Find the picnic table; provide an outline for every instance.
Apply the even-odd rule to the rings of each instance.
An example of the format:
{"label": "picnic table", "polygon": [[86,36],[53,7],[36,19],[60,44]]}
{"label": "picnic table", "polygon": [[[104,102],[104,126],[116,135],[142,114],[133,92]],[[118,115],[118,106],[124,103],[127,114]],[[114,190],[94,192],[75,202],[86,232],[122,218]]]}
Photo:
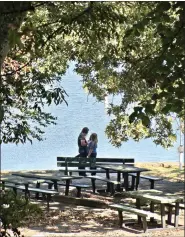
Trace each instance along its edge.
{"label": "picnic table", "polygon": [[9,177],[5,177],[1,178],[1,181],[3,189],[4,189],[6,183],[6,186],[12,186],[8,184],[10,183],[11,184],[24,186],[27,194],[28,191],[28,187],[29,189],[30,184],[36,184],[36,188],[40,188],[40,184],[45,182],[45,180],[43,179],[23,179],[23,177],[19,177],[19,176],[15,179],[14,177],[8,176]]}
{"label": "picnic table", "polygon": [[[142,172],[149,171],[148,169],[144,168],[139,168],[134,166],[126,165],[100,165],[96,167],[98,167],[106,170],[106,175],[107,179],[110,179],[110,171],[112,170],[117,172],[117,180],[118,182],[117,187],[117,191],[121,191],[121,174],[123,174],[124,180],[124,187],[127,192],[129,189],[129,183],[128,177],[129,173],[136,173],[136,189],[137,191],[140,179],[140,173]],[[109,189],[109,185],[107,182],[107,189]]]}
{"label": "picnic table", "polygon": [[[46,181],[41,179],[30,180],[26,179],[21,179],[19,176],[18,179],[17,179],[9,177],[5,177],[0,180],[2,184],[2,190],[4,190],[6,188],[12,188],[16,196],[17,194],[17,190],[23,191],[25,194],[25,198],[27,202],[30,197],[30,192],[35,192],[36,194],[35,198],[36,196],[37,200],[39,197],[39,193],[43,195],[43,199],[46,195],[47,206],[47,210],[49,211],[49,203],[51,200],[51,195],[54,195],[59,194],[58,192],[53,190],[47,189],[41,189],[39,184]],[[36,186],[34,189],[33,187],[29,187],[30,184],[36,184]]]}
{"label": "picnic table", "polygon": [[31,182],[32,181],[24,180],[20,179],[16,180],[12,178],[8,177],[3,177],[5,178],[1,178],[2,188],[4,184],[7,183],[13,183],[17,185],[21,185],[25,186],[26,189],[27,187]]}
{"label": "picnic table", "polygon": [[[184,198],[180,196],[174,195],[170,193],[165,193],[161,191],[153,189],[151,190],[144,190],[132,191],[128,191],[126,194],[126,196],[137,199],[136,200],[136,206],[139,210],[140,208],[140,202],[141,200],[150,201],[150,210],[153,214],[154,212],[154,204],[160,204],[160,211],[162,226],[162,228],[165,228],[166,223],[165,218],[165,206],[169,206],[167,205],[170,204],[175,203],[175,221],[174,226],[177,227],[178,227],[179,212],[179,203],[183,201]],[[171,213],[168,213],[168,223],[171,224]],[[138,216],[138,220],[140,223],[140,220]],[[153,221],[153,218],[151,218],[151,221]]]}
{"label": "picnic table", "polygon": [[12,175],[19,176],[27,178],[32,178],[39,179],[47,181],[51,181],[54,185],[54,190],[55,188],[58,192],[58,182],[65,181],[66,181],[66,183],[65,187],[66,187],[65,191],[65,195],[68,195],[69,191],[70,181],[74,179],[80,179],[84,177],[82,176],[66,176],[68,175],[60,176],[47,175],[43,174],[45,175],[40,174],[24,173],[25,174],[21,173],[12,173]]}
{"label": "picnic table", "polygon": [[13,186],[16,185],[20,185],[24,186],[26,191],[25,194],[25,196],[28,192],[28,190],[29,184],[34,183],[35,183],[33,180],[33,182],[29,180],[30,181],[26,180],[17,180],[7,177],[5,178],[1,178],[2,188],[4,191],[6,185],[6,187],[12,187],[15,193],[17,193],[17,191],[16,187]]}

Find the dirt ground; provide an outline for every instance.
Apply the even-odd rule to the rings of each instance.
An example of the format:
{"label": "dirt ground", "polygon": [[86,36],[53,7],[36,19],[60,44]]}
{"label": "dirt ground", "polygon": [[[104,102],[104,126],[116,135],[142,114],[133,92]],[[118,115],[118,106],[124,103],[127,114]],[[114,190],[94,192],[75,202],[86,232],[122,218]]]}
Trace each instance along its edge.
{"label": "dirt ground", "polygon": [[[71,236],[82,237],[91,236],[95,235],[96,237],[111,236],[119,237],[126,236],[152,236],[184,236],[184,229],[175,229],[169,226],[166,230],[160,230],[159,228],[155,228],[150,225],[148,233],[144,234],[142,230],[142,226],[134,225],[131,229],[127,227],[119,228],[118,221],[118,216],[117,212],[106,208],[96,208],[72,205],[67,203],[57,202],[51,202],[51,207],[49,213],[46,212],[45,204],[41,201],[40,204],[44,211],[44,213],[41,219],[35,218],[24,224],[26,225],[20,229],[22,234],[25,236],[35,237],[56,236],[73,237]],[[143,173],[163,178],[163,180],[156,183],[154,188],[168,193],[172,193],[184,196],[184,170],[180,171],[177,163],[171,163],[137,163],[136,166],[148,168],[150,172]],[[93,195],[90,189],[82,193],[82,198],[89,198],[102,201],[108,204],[115,203],[133,203],[133,200],[118,194],[113,197],[108,196],[107,194],[97,195]],[[124,212],[123,219],[124,223],[134,222],[137,223],[137,216]],[[149,189],[149,182],[141,179],[139,189]],[[184,225],[184,211],[181,209],[179,221],[181,225]],[[58,175],[58,171],[51,171],[34,171],[38,173],[48,173]],[[75,197],[76,193],[75,188],[70,188],[70,195]],[[90,184],[90,180],[85,178],[79,182]],[[97,184],[101,189],[106,184],[98,181]],[[61,185],[60,193],[63,195],[64,188]],[[3,176],[9,176],[10,172],[4,172]],[[117,178],[113,174],[112,179]],[[160,209],[156,207],[156,212]]]}

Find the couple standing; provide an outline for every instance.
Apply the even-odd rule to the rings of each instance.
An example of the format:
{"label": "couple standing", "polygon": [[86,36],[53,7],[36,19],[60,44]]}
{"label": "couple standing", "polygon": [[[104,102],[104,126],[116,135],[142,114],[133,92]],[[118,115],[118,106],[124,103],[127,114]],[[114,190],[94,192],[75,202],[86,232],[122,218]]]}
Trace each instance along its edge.
{"label": "couple standing", "polygon": [[[97,135],[96,133],[92,133],[89,139],[89,141],[86,140],[86,137],[89,131],[90,130],[86,127],[84,127],[78,137],[78,143],[79,151],[79,155],[78,155],[75,157],[88,158],[90,159],[90,169],[95,169],[96,158],[97,154],[97,146],[98,140]],[[87,174],[84,172],[79,172],[79,175],[85,176]],[[84,167],[79,165],[79,169],[85,169]],[[80,164],[84,163],[82,158],[82,161],[81,159]],[[92,175],[94,175],[97,173],[92,172]]]}

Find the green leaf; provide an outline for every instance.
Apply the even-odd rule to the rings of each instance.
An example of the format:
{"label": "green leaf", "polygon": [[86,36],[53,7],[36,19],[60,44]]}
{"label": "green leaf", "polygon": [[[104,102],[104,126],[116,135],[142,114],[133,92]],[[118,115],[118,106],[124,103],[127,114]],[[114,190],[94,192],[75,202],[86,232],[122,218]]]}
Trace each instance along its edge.
{"label": "green leaf", "polygon": [[137,35],[139,38],[140,34],[140,33],[138,29],[135,29],[134,33],[136,37]]}
{"label": "green leaf", "polygon": [[129,123],[133,123],[134,121],[137,117],[137,113],[135,112],[133,112],[129,117]]}
{"label": "green leaf", "polygon": [[155,106],[157,105],[153,104],[147,104],[143,107],[145,107],[145,112],[152,115],[155,115]]}
{"label": "green leaf", "polygon": [[149,117],[145,115],[145,116],[142,117],[142,123],[145,127],[149,127],[150,125],[150,121]]}
{"label": "green leaf", "polygon": [[20,33],[19,33],[15,30],[10,29],[9,32],[9,44],[11,48],[15,46],[13,45],[17,45],[16,44],[20,47],[22,48],[23,46],[22,41],[21,43],[20,36],[21,36]]}
{"label": "green leaf", "polygon": [[168,1],[161,2],[161,3],[160,7],[161,5],[161,10],[168,11],[171,7],[171,3],[169,1]]}
{"label": "green leaf", "polygon": [[142,111],[143,107],[136,106],[135,108],[134,106],[134,111],[135,111],[137,115],[138,111],[140,113]]}

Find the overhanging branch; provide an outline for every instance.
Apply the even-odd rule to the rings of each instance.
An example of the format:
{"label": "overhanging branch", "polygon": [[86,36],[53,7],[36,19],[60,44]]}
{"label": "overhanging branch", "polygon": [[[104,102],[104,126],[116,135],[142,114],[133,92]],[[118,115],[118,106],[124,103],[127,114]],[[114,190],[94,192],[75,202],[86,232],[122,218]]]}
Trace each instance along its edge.
{"label": "overhanging branch", "polygon": [[47,2],[43,2],[39,4],[38,4],[34,6],[35,5],[30,5],[29,7],[18,10],[1,12],[0,11],[1,15],[3,14],[4,15],[14,14],[26,12],[30,11],[34,11],[35,9],[36,8],[44,5],[48,3]]}
{"label": "overhanging branch", "polygon": [[31,63],[32,60],[29,60],[28,62],[21,67],[20,67],[16,70],[12,71],[11,73],[1,74],[0,76],[10,76],[15,74],[19,71],[20,71]]}
{"label": "overhanging branch", "polygon": [[[92,10],[93,2],[90,2],[89,6],[77,15],[70,20],[69,24],[73,23],[75,21],[85,14],[90,12]],[[53,38],[53,36],[54,38],[56,34],[60,33],[60,32],[63,28],[63,26],[60,26],[59,28],[54,31],[54,32],[49,35],[46,41],[45,41],[43,46],[47,44],[47,42]]]}

